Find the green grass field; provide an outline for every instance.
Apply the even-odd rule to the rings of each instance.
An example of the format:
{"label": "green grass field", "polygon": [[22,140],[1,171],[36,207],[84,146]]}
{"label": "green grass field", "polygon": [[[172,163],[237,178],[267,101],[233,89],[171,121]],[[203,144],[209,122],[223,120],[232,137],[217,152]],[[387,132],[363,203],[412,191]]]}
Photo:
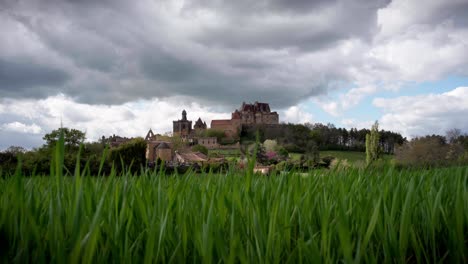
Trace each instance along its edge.
{"label": "green grass field", "polygon": [[86,168],[63,175],[64,146],[62,137],[51,165],[51,175],[47,177],[34,176],[24,177],[19,168],[14,175],[0,175],[0,263],[116,263],[184,263],[188,262],[217,263],[338,263],[392,263],[396,262],[419,263],[466,263],[468,259],[468,167],[424,170],[396,170],[390,167],[359,169],[338,167],[332,170],[311,170],[308,175],[292,172],[262,176],[253,174],[254,161],[249,161],[248,169],[241,171],[232,170],[218,174],[207,173],[197,174],[190,172],[183,175],[167,175],[162,171],[144,169],[135,176],[126,171],[118,173],[114,170],[107,176],[91,176]]}
{"label": "green grass field", "polygon": [[209,155],[215,155],[217,154],[222,155],[226,157],[240,157],[241,155],[241,154],[240,150],[236,149],[212,149],[214,150],[209,150]]}
{"label": "green grass field", "polygon": [[148,171],[135,175],[93,177],[77,171],[74,176],[62,176],[56,164],[54,176],[24,178],[19,171],[16,176],[0,179],[0,262],[69,263],[102,263],[115,262],[153,263],[158,262],[179,263],[192,262],[215,263],[221,262],[234,263],[320,263],[353,262],[357,263],[430,262],[466,263],[468,240],[468,167],[443,169],[395,171],[391,168],[376,170],[349,170],[311,171],[309,177],[302,177],[292,172],[283,175],[257,176],[247,171],[232,171],[221,174],[206,174],[166,175]]}
{"label": "green grass field", "polygon": [[[362,164],[364,167],[366,160],[366,153],[364,152],[348,151],[320,151],[319,153],[321,158],[328,156],[332,156],[340,160],[346,160],[351,163],[354,164]],[[299,160],[299,159],[301,155],[300,153],[290,153],[289,155],[292,160]],[[384,161],[390,161],[393,157],[394,156],[385,154],[381,156]]]}
{"label": "green grass field", "polygon": [[364,161],[366,160],[366,154],[365,152],[345,151],[320,151],[320,157],[332,156],[341,160],[348,160],[349,162]]}

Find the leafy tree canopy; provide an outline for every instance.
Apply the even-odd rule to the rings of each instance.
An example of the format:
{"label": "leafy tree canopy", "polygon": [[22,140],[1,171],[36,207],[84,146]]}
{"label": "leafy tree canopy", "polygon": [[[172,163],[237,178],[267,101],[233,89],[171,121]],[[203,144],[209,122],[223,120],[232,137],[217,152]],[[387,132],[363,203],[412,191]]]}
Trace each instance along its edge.
{"label": "leafy tree canopy", "polygon": [[196,145],[192,147],[192,151],[197,152],[204,153],[202,154],[208,155],[208,150],[205,146],[201,145]]}
{"label": "leafy tree canopy", "polygon": [[60,136],[60,135],[63,131],[65,146],[68,147],[79,147],[80,144],[86,139],[85,134],[85,133],[81,131],[76,129],[63,127],[55,130],[45,135],[44,136],[43,138],[46,142],[46,146],[49,147],[53,147],[58,140]]}

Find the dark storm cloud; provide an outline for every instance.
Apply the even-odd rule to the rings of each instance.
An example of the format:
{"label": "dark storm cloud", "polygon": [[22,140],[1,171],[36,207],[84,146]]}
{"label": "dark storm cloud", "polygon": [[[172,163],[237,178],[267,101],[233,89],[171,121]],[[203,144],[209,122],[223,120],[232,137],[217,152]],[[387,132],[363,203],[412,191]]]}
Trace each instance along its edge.
{"label": "dark storm cloud", "polygon": [[445,1],[434,10],[428,14],[419,14],[417,9],[411,11],[415,12],[416,16],[418,17],[417,22],[422,23],[433,25],[444,22],[448,20],[452,21],[456,27],[460,27],[463,28],[468,27],[468,1]]}
{"label": "dark storm cloud", "polygon": [[[50,95],[47,91],[47,89],[58,91],[59,87],[63,85],[70,78],[69,74],[60,69],[55,68],[47,65],[42,65],[25,59],[15,58],[15,60],[9,60],[0,58],[0,94],[4,96],[9,96],[14,97],[18,96],[25,97],[33,97]],[[36,89],[31,89],[33,87]]]}
{"label": "dark storm cloud", "polygon": [[[303,62],[298,64],[297,59],[312,52],[330,49],[347,39],[355,38],[367,41],[376,29],[376,16],[378,8],[386,6],[387,1],[308,1],[304,0],[286,1],[186,1],[182,7],[174,8],[174,1],[83,1],[32,1],[4,1],[0,4],[7,31],[1,38],[16,34],[26,40],[21,45],[34,45],[22,54],[11,55],[0,49],[0,62],[8,66],[4,72],[0,92],[2,97],[34,97],[41,98],[59,92],[69,95],[81,102],[95,104],[118,104],[143,98],[182,96],[188,96],[203,102],[214,102],[237,106],[240,101],[261,100],[270,102],[276,107],[287,107],[311,96],[322,94],[335,87],[329,83],[349,78],[341,68],[319,64],[328,61],[342,63],[338,54],[314,65]],[[206,18],[200,11],[207,10],[221,19],[223,23],[203,23]],[[29,64],[16,58],[24,57],[36,63]],[[14,64],[6,64],[6,58],[14,58]]]}
{"label": "dark storm cloud", "polygon": [[[288,77],[286,81],[275,75],[275,70],[279,76],[284,69],[277,67],[273,62],[255,60],[254,56],[240,60],[234,59],[227,65],[208,65],[181,57],[176,54],[151,52],[142,56],[141,61],[141,71],[148,79],[152,79],[156,83],[148,93],[156,94],[160,97],[167,97],[175,94],[195,98],[200,101],[221,103],[230,108],[238,106],[239,102],[260,100],[269,102],[276,107],[286,107],[294,104],[302,99],[315,95],[321,94],[329,88],[327,82],[312,80],[306,84],[297,84],[295,78]],[[274,80],[266,83],[261,80],[269,78]],[[295,87],[297,91],[291,92]]]}
{"label": "dark storm cloud", "polygon": [[334,0],[318,0],[314,1],[310,0],[281,0],[259,1],[240,0],[236,1],[202,0],[189,0],[184,2],[185,11],[190,12],[194,9],[207,9],[205,8],[215,9],[228,15],[237,16],[243,16],[255,14],[276,13],[297,13],[297,14],[310,12],[323,7],[332,5],[338,1]]}
{"label": "dark storm cloud", "polygon": [[332,45],[341,40],[353,37],[369,39],[376,30],[376,20],[377,10],[387,5],[389,1],[307,1],[303,0],[289,1],[213,1],[193,0],[187,5],[195,9],[201,9],[210,10],[216,13],[221,13],[227,22],[206,26],[196,40],[206,45],[219,45],[237,49],[262,48],[280,49],[285,48],[296,48],[315,51]]}

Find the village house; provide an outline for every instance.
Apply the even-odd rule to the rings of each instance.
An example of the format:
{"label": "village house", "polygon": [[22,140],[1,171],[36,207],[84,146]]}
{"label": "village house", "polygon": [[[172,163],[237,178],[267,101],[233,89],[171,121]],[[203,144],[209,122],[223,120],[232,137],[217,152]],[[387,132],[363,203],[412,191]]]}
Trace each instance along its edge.
{"label": "village house", "polygon": [[157,140],[157,136],[155,135],[151,129],[150,129],[147,134],[145,138],[147,145],[145,157],[148,162],[156,162],[158,159],[165,162],[174,160],[173,159],[173,149],[172,144],[173,143],[159,140]]}
{"label": "village house", "polygon": [[214,149],[219,148],[219,143],[218,145],[217,138],[215,137],[200,137],[197,139],[197,143],[200,145],[204,146],[208,149]]}

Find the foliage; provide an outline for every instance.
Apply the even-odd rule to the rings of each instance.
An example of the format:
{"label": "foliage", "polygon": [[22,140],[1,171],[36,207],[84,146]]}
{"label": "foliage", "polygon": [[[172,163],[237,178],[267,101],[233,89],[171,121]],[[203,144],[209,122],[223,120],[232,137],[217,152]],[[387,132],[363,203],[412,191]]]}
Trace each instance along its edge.
{"label": "foliage", "polygon": [[[50,174],[51,158],[54,154],[54,147],[45,145],[45,146],[28,151],[26,151],[22,148],[14,147],[9,148],[3,152],[0,152],[0,169],[2,169],[4,174],[13,174],[18,164],[18,160],[21,159],[22,163],[21,171],[26,175],[46,175]],[[104,153],[105,146],[97,142],[92,143],[83,143],[80,151],[79,147],[66,148],[66,151],[63,162],[67,170],[74,171],[77,165],[76,161],[79,153],[80,163],[79,165],[82,170],[87,162],[89,166],[88,168],[92,174],[97,174],[98,172],[102,157]],[[102,167],[102,171],[108,173],[110,170],[110,166],[106,161]],[[1,157],[5,157],[8,156],[8,160]]]}
{"label": "foliage", "polygon": [[265,149],[262,144],[261,144],[257,142],[256,144],[250,147],[250,156],[253,157],[255,156],[256,158],[257,163],[264,165],[267,165],[269,160]]}
{"label": "foliage", "polygon": [[378,129],[378,123],[376,120],[375,122],[371,129],[370,133],[366,134],[366,161],[367,165],[369,165],[373,162],[377,160],[379,157],[380,152],[379,147],[379,143],[380,135]]}
{"label": "foliage", "polygon": [[279,147],[278,152],[279,156],[285,159],[288,157],[289,153],[284,147]]}
{"label": "foliage", "polygon": [[65,142],[65,146],[67,149],[72,148],[78,148],[81,143],[83,143],[86,138],[85,133],[81,131],[76,129],[72,129],[65,127],[61,128],[59,128],[47,134],[45,134],[43,138],[46,142],[46,146],[51,147],[55,146],[55,145],[59,138],[61,134],[62,133],[63,133]]}
{"label": "foliage", "polygon": [[27,152],[28,151],[24,148],[20,146],[11,146],[7,148],[4,152],[5,153],[9,153],[16,156],[16,155],[21,154],[23,154]]}
{"label": "foliage", "polygon": [[136,138],[122,144],[118,147],[111,150],[109,158],[112,164],[118,168],[123,169],[123,168],[132,164],[132,169],[139,170],[141,166],[146,166],[145,150],[146,152],[146,141],[142,138]]}
{"label": "foliage", "polygon": [[351,165],[348,161],[349,160],[343,159],[338,159],[334,158],[336,159],[331,160],[331,162],[329,166],[329,168],[335,171],[345,171],[351,169],[352,166]]}
{"label": "foliage", "polygon": [[277,140],[268,139],[264,141],[263,146],[264,146],[266,151],[268,152],[275,151],[277,149],[278,143],[277,145]]}
{"label": "foliage", "polygon": [[174,151],[178,151],[182,149],[186,146],[186,144],[183,140],[179,135],[173,135],[173,136],[168,138],[171,143],[172,143],[172,147]]}
{"label": "foliage", "polygon": [[331,164],[333,160],[337,159],[336,158],[332,156],[324,156],[326,157],[322,157],[321,160],[323,163],[325,167],[330,167]]}
{"label": "foliage", "polygon": [[[307,123],[305,124],[290,124],[268,125],[259,125],[243,126],[241,133],[241,141],[255,141],[255,136],[258,130],[261,142],[269,139],[273,140],[277,140],[278,145],[284,146],[290,152],[305,153],[307,142],[312,141],[316,143],[320,151],[329,150],[365,151],[365,136],[370,132],[367,128],[358,130],[355,128],[348,130],[344,128],[338,128],[331,124],[325,124],[317,123],[313,124]],[[383,153],[392,154],[396,145],[402,144],[407,140],[399,134],[391,131],[379,130],[380,136],[379,145]]]}
{"label": "foliage", "polygon": [[225,136],[225,135],[224,131],[215,129],[205,129],[207,130],[203,130],[199,133],[201,133],[201,136],[206,137],[216,137],[218,142],[222,143],[221,142],[222,140]]}
{"label": "foliage", "polygon": [[456,141],[451,141],[454,143],[447,143],[444,137],[436,135],[428,136],[416,138],[396,149],[395,156],[396,165],[401,166],[425,167],[444,166],[468,162],[464,158],[464,151],[463,146]]}
{"label": "foliage", "polygon": [[311,162],[311,164],[309,164],[309,168],[310,166],[314,166],[319,162],[320,158],[319,151],[317,144],[313,141],[309,141],[307,144],[307,147],[305,152],[305,156],[307,160]]}
{"label": "foliage", "polygon": [[208,155],[208,150],[205,146],[201,145],[196,145],[192,147],[192,151],[196,152],[200,152],[206,155]]}
{"label": "foliage", "polygon": [[2,151],[4,152],[0,152],[0,170],[4,173],[13,173],[18,163],[18,158],[17,154],[7,151]]}

